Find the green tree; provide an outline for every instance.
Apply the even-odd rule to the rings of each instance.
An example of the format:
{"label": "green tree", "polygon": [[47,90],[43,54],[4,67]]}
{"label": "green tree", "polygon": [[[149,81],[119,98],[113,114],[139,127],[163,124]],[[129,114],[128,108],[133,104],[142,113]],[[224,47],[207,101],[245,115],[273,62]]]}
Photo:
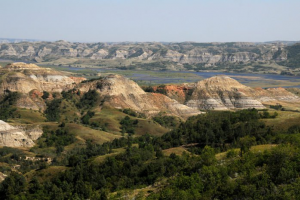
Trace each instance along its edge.
{"label": "green tree", "polygon": [[254,137],[246,136],[242,138],[241,137],[239,141],[241,149],[240,150],[241,156],[245,153],[249,151],[252,145],[254,145],[256,141],[256,138]]}
{"label": "green tree", "polygon": [[14,195],[17,195],[23,192],[26,186],[26,181],[24,177],[20,174],[16,172],[11,172],[11,174],[1,183],[0,188],[0,197],[3,199],[13,199]]}

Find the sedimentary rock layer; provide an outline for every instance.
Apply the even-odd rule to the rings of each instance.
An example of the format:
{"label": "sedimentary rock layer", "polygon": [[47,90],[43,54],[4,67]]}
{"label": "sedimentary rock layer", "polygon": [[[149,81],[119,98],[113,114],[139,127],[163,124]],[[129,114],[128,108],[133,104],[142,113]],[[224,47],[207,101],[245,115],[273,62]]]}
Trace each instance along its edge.
{"label": "sedimentary rock layer", "polygon": [[1,120],[0,121],[0,146],[17,147],[30,147],[34,146],[34,144],[33,140],[35,140],[39,138],[42,134],[42,133],[41,129],[37,128],[30,130],[26,131],[20,128],[12,126],[5,122]]}

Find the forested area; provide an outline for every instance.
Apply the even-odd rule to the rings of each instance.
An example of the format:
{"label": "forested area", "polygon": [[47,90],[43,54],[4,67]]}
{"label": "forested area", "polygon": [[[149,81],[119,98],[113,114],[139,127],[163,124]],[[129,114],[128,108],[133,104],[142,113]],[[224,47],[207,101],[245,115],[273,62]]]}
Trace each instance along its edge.
{"label": "forested area", "polygon": [[19,117],[14,115],[16,114],[14,113],[16,109],[13,106],[16,102],[20,95],[19,93],[15,92],[6,91],[7,94],[1,97],[0,100],[0,111],[1,109],[0,116],[0,120],[6,120],[10,117]]}
{"label": "forested area", "polygon": [[[52,165],[61,166],[65,165],[67,169],[46,180],[35,178],[29,180],[21,174],[14,172],[0,184],[0,191],[1,199],[106,199],[121,199],[124,190],[131,190],[148,187],[163,180],[167,181],[159,188],[149,193],[139,193],[136,199],[273,199],[296,199],[300,198],[299,186],[300,182],[300,159],[299,155],[300,139],[299,127],[293,126],[285,132],[278,132],[269,127],[259,119],[273,116],[264,113],[260,114],[256,109],[233,112],[211,112],[189,118],[186,122],[182,122],[178,127],[161,137],[157,137],[146,134],[139,137],[127,136],[100,145],[87,140],[86,147],[74,149],[65,155],[58,154],[61,158],[55,160]],[[73,138],[66,138],[60,141],[61,136],[68,135],[62,123],[61,128],[53,132],[44,133],[42,145],[51,146],[61,146],[66,145],[61,141],[67,141]],[[162,152],[171,148],[185,147],[189,151],[181,155],[171,154],[167,156]],[[267,151],[250,151],[251,147],[259,144],[275,144],[273,148]],[[108,156],[101,162],[96,162],[98,156],[108,155],[118,148],[125,148],[124,152],[112,156]],[[18,159],[20,152],[7,149],[0,154],[10,155],[10,159]],[[135,122],[128,117],[122,122],[125,127]],[[224,151],[224,156],[220,159],[217,155]],[[41,166],[40,170],[52,166]]]}

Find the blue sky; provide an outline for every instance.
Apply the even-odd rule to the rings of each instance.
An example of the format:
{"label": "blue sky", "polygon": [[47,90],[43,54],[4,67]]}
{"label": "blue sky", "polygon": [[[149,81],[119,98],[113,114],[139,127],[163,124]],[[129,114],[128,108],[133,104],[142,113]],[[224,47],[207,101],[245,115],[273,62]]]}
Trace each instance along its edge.
{"label": "blue sky", "polygon": [[223,42],[242,41],[257,42],[277,40],[300,40],[300,0],[138,0],[25,0],[0,0],[0,38],[17,38],[47,40],[66,40],[70,41],[91,42],[152,41],[181,42],[185,41],[206,42]]}

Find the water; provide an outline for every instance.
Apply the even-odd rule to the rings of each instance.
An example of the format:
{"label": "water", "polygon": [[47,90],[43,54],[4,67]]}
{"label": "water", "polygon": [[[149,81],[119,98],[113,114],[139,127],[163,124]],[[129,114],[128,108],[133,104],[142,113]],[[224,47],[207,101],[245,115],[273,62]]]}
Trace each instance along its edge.
{"label": "water", "polygon": [[[161,76],[157,77],[147,74],[142,74],[138,72],[133,74],[129,77],[135,80],[143,81],[147,81],[155,83],[176,83],[189,82],[193,82],[219,75],[226,75],[235,79],[241,83],[247,85],[251,86],[256,85],[263,87],[264,85],[268,85],[268,87],[272,87],[273,83],[275,88],[279,86],[288,88],[289,87],[295,87],[300,88],[300,85],[294,85],[295,83],[300,82],[300,77],[294,76],[288,76],[273,74],[247,74],[235,73],[213,72],[195,72],[185,71],[177,72],[172,71],[168,72],[159,72]],[[168,74],[174,73],[181,74],[188,73],[197,75],[200,78],[188,78],[174,77],[170,78],[166,77],[161,77],[162,75],[163,73]]]}
{"label": "water", "polygon": [[137,81],[143,82],[145,84],[157,84],[180,83],[190,83],[194,82],[215,76],[220,75],[226,75],[235,79],[241,83],[249,86],[266,87],[293,87],[300,88],[300,76],[291,76],[272,74],[261,74],[239,73],[213,72],[203,72],[181,71],[147,71],[110,69],[79,68],[63,66],[61,67],[70,70],[74,71],[85,70],[91,70],[104,73],[111,72],[122,74],[127,77]]}

